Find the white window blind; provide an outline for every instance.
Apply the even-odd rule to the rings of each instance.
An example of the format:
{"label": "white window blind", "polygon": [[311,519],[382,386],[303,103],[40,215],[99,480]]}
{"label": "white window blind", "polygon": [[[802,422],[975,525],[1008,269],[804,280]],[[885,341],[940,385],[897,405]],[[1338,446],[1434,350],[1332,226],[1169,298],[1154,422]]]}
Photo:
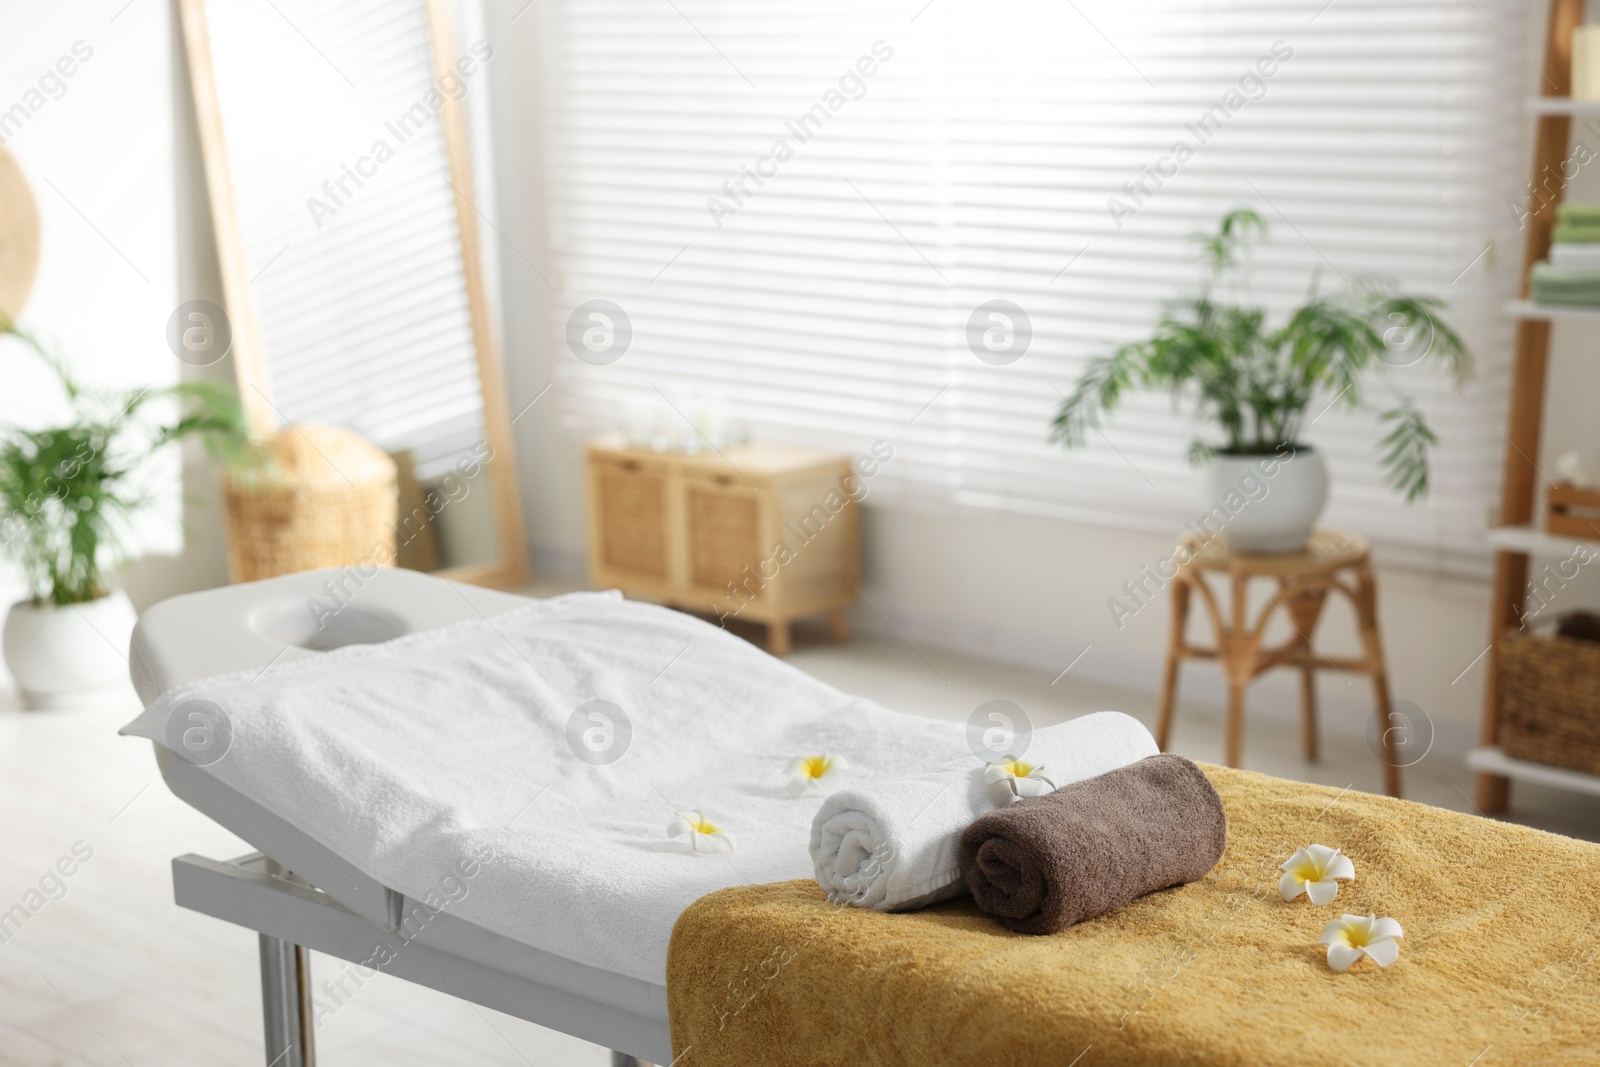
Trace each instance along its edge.
{"label": "white window blind", "polygon": [[[1274,229],[1257,256],[1256,297],[1281,316],[1318,276],[1325,291],[1372,272],[1450,301],[1449,320],[1475,348],[1478,377],[1460,391],[1430,364],[1401,368],[1387,378],[1417,398],[1439,434],[1431,499],[1409,508],[1381,483],[1374,415],[1330,410],[1306,434],[1329,458],[1336,484],[1328,521],[1365,532],[1401,558],[1452,571],[1477,572],[1487,561],[1481,540],[1498,474],[1509,328],[1497,309],[1514,284],[1516,221],[1506,202],[1521,188],[1521,95],[1532,83],[1514,0],[1334,0],[932,3],[666,0],[546,0],[542,5],[552,237],[562,297],[556,324],[567,423],[583,433],[613,427],[631,406],[687,408],[709,399],[762,435],[855,447],[881,437],[897,449],[881,476],[905,497],[1024,511],[1167,533],[1198,513],[1198,479],[1184,457],[1190,440],[1208,434],[1154,393],[1131,397],[1086,447],[1069,453],[1047,443],[1049,419],[1089,360],[1149,332],[1163,303],[1193,293],[1200,276],[1189,236],[1236,206],[1254,206]],[[633,333],[623,357],[599,366],[565,353],[568,314],[595,299],[611,301],[627,314]],[[1023,309],[1033,332],[1026,354],[1006,366],[983,363],[968,345],[968,320],[979,305],[998,298]]]}

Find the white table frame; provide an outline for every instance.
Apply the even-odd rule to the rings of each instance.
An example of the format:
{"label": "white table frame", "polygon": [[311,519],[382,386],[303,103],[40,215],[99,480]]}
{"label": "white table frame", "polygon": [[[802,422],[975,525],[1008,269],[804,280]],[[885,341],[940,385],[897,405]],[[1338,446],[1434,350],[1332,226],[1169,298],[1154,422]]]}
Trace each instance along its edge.
{"label": "white table frame", "polygon": [[176,904],[259,932],[266,1064],[270,1067],[315,1067],[312,991],[308,949],[359,964],[372,959],[374,945],[387,944],[393,953],[383,972],[612,1049],[612,1067],[642,1067],[650,1063],[672,1063],[670,1032],[666,1022],[615,1007],[403,937],[360,916],[258,852],[225,862],[189,854],[172,861]]}

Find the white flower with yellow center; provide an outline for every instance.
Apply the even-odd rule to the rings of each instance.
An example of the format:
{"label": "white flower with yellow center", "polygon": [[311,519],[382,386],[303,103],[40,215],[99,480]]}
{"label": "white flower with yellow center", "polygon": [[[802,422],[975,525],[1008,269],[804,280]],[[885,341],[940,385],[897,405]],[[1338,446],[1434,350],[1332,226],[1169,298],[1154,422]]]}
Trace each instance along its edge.
{"label": "white flower with yellow center", "polygon": [[1012,800],[1041,796],[1054,791],[1057,787],[1056,783],[1047,775],[1043,764],[1033,764],[1008,754],[998,761],[989,763],[984,772],[984,780],[987,785],[1002,784],[1011,795]]}
{"label": "white flower with yellow center", "polygon": [[1284,901],[1291,901],[1305,893],[1313,904],[1320,906],[1331,903],[1337,895],[1339,880],[1355,880],[1355,871],[1352,861],[1337,850],[1317,843],[1297,850],[1279,869],[1286,872],[1281,876],[1278,887]]}
{"label": "white flower with yellow center", "polygon": [[667,828],[668,836],[674,838],[688,836],[691,852],[732,852],[735,847],[734,838],[728,831],[707,819],[703,813],[697,810],[677,813],[677,817],[670,822]]}
{"label": "white flower with yellow center", "polygon": [[1327,959],[1329,966],[1337,972],[1345,972],[1363,956],[1370,957],[1382,968],[1395,962],[1399,954],[1398,940],[1404,936],[1401,926],[1394,918],[1345,914],[1340,919],[1329,922],[1320,942],[1328,946]]}
{"label": "white flower with yellow center", "polygon": [[828,782],[836,780],[849,767],[844,757],[825,753],[816,755],[802,756],[791,761],[785,772],[788,778],[787,791],[792,798],[821,793]]}

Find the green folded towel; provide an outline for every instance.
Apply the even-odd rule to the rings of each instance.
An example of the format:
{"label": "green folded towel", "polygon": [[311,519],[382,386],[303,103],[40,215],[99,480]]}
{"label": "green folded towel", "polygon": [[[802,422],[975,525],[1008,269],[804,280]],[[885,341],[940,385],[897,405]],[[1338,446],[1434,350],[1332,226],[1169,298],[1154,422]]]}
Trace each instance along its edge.
{"label": "green folded towel", "polygon": [[1534,264],[1531,275],[1531,295],[1534,303],[1600,307],[1600,270],[1584,270],[1556,267],[1544,260]]}
{"label": "green folded towel", "polygon": [[1600,224],[1600,204],[1573,201],[1561,204],[1557,208],[1558,221],[1584,224]]}
{"label": "green folded towel", "polygon": [[1553,233],[1553,240],[1562,243],[1592,244],[1600,243],[1600,204],[1580,202],[1568,202],[1557,206],[1557,221]]}
{"label": "green folded towel", "polygon": [[1571,222],[1563,220],[1557,223],[1553,230],[1552,236],[1554,241],[1559,243],[1590,244],[1600,242],[1600,222]]}

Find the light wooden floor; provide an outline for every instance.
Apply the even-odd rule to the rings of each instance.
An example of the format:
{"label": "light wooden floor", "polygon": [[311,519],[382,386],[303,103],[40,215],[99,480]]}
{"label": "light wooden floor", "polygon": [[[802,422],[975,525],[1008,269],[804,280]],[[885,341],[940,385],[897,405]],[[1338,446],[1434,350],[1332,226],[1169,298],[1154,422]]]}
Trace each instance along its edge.
{"label": "light wooden floor", "polygon": [[[104,1067],[175,1067],[261,1064],[255,934],[173,906],[168,861],[186,851],[227,858],[251,849],[170,795],[160,780],[148,744],[114,734],[138,709],[131,692],[118,704],[86,711],[22,713],[0,692],[0,912],[11,907],[79,840],[94,853],[66,883],[66,894],[46,904],[0,950],[0,1065],[100,1065]],[[381,977],[368,984],[318,1031],[319,1051],[324,1067],[463,1063],[595,1067],[609,1063],[605,1050],[433,992]],[[868,638],[840,647],[808,642],[802,632],[792,662],[828,681],[903,710],[962,720],[984,700],[1005,696],[1027,708],[1038,726],[1102,707],[1121,708],[1151,721],[1152,697],[1079,684],[1069,674],[1052,687],[1049,676],[930,650]],[[1247,731],[1246,766],[1272,773],[1369,791],[1379,789],[1378,762],[1360,738],[1327,731],[1322,762],[1304,765],[1293,730],[1254,719]],[[1550,791],[1519,789],[1516,817],[1548,829],[1600,838],[1600,805]],[[1456,753],[1441,746],[1406,774],[1411,798],[1470,811],[1471,779]],[[1201,760],[1218,760],[1221,752],[1220,718],[1212,708],[1184,705],[1178,712],[1174,749]]]}

